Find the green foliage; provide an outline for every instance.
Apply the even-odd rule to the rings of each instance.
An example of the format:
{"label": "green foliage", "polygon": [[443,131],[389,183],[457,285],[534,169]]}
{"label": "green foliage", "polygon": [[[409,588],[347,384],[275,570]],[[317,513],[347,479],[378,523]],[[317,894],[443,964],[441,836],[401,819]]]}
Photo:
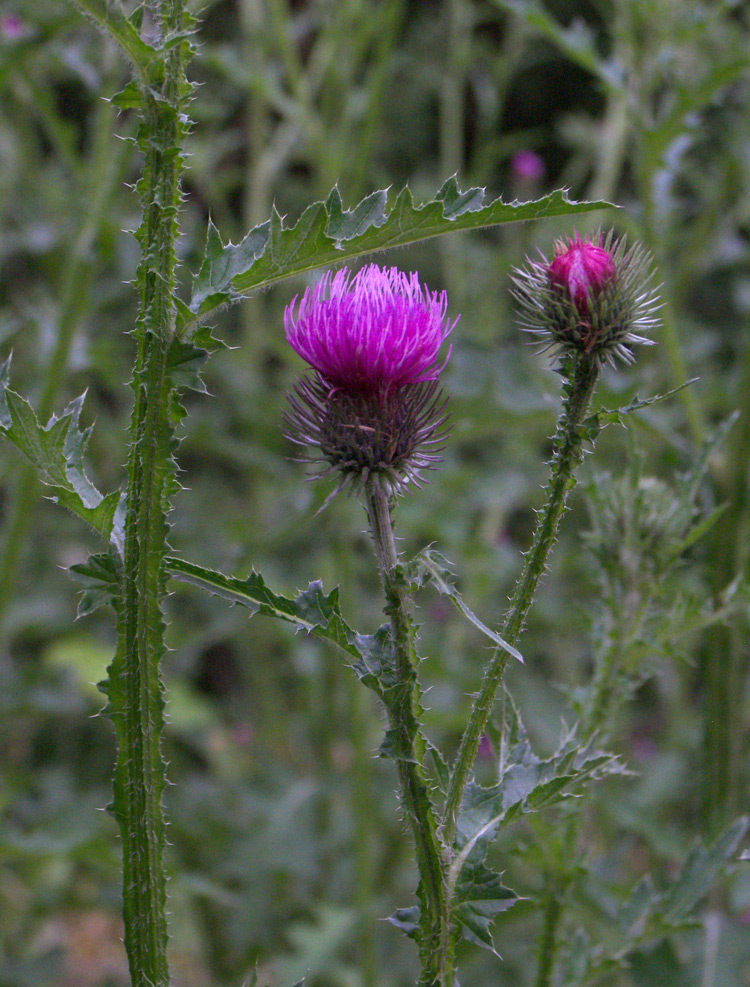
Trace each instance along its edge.
{"label": "green foliage", "polygon": [[17,447],[32,464],[40,480],[51,489],[51,497],[88,523],[98,534],[111,541],[121,552],[123,541],[122,521],[116,517],[122,496],[117,491],[103,496],[87,477],[84,464],[84,456],[92,427],[80,431],[79,420],[85,395],[70,403],[59,417],[53,416],[46,426],[42,426],[28,401],[8,388],[10,363],[8,359],[0,370],[0,434]]}
{"label": "green foliage", "polygon": [[469,622],[498,647],[509,654],[523,664],[524,660],[520,652],[514,647],[510,645],[496,632],[487,627],[470,609],[457,591],[453,581],[453,574],[450,570],[448,562],[438,553],[430,549],[425,549],[406,567],[405,577],[416,589],[424,585],[432,585],[439,594],[449,597],[457,608]]}
{"label": "green foliage", "polygon": [[[342,5],[313,0],[305,4],[207,4],[201,9],[179,256],[185,270],[218,282],[217,306],[193,311],[189,291],[171,284],[168,323],[180,327],[167,352],[169,434],[182,438],[179,476],[169,475],[173,551],[207,572],[264,572],[258,601],[232,583],[244,607],[225,607],[164,568],[168,710],[170,908],[176,984],[228,987],[250,980],[286,987],[305,971],[309,987],[401,987],[414,981],[413,946],[380,918],[413,900],[413,863],[394,795],[397,764],[374,756],[384,735],[378,693],[393,668],[387,631],[355,638],[355,654],[337,620],[372,629],[383,618],[360,510],[343,498],[311,521],[326,494],[304,483],[280,434],[281,407],[292,369],[284,349],[281,313],[290,295],[275,288],[272,237],[286,271],[311,269],[313,240],[333,263],[352,259],[405,192],[366,194],[373,189],[411,189],[410,223],[422,208],[452,231],[473,212],[446,221],[433,192],[454,171],[461,187],[486,186],[510,205],[567,186],[573,199],[619,202],[615,222],[654,251],[663,282],[664,328],[633,370],[604,377],[587,424],[598,451],[585,464],[520,649],[527,663],[509,662],[505,675],[529,731],[531,756],[546,764],[557,750],[559,722],[576,720],[580,748],[607,746],[634,774],[570,784],[559,800],[501,823],[455,914],[466,917],[463,938],[493,939],[501,956],[460,944],[461,984],[528,987],[539,974],[532,953],[544,927],[547,896],[560,903],[552,982],[581,985],[739,984],[749,960],[745,919],[750,885],[732,847],[747,808],[746,678],[750,373],[746,274],[747,160],[747,11],[739,4],[659,0],[597,5],[359,0]],[[160,96],[165,56],[187,40],[180,29],[157,41],[149,11],[85,0],[78,5],[105,33],[83,24],[72,3],[40,0],[0,26],[0,217],[5,288],[0,300],[0,342],[14,352],[13,391],[0,422],[56,497],[102,539],[91,559],[91,532],[41,500],[14,451],[4,457],[0,613],[1,801],[0,980],[12,987],[100,987],[127,982],[119,925],[118,838],[105,812],[114,752],[110,721],[93,713],[88,656],[112,654],[113,634],[104,603],[120,606],[122,561],[110,537],[120,526],[120,497],[123,475],[137,300],[132,284],[138,243],[120,232],[136,225],[134,119],[151,104],[127,71]],[[449,766],[492,634],[499,630],[541,495],[558,384],[545,363],[517,340],[507,298],[507,269],[561,235],[605,221],[582,212],[532,224],[507,224],[382,255],[448,292],[458,323],[447,381],[455,426],[442,471],[398,508],[400,546],[408,559],[429,542],[451,559],[417,596],[427,766],[436,801],[449,788]],[[498,788],[500,770],[484,739],[472,791]],[[527,148],[541,155],[546,176],[521,178],[512,155]],[[273,595],[268,586],[304,587],[317,575],[339,594],[306,594]],[[215,346],[199,325],[209,319],[235,349],[204,362]],[[88,617],[70,632],[75,590],[61,571],[72,568],[83,589],[79,610]],[[720,444],[705,441],[737,408],[741,415]],[[658,405],[648,396],[678,389],[699,372],[701,380]],[[639,440],[626,459],[624,431],[602,426],[622,422]],[[307,215],[318,234],[279,221]],[[280,620],[246,620],[257,605]],[[353,239],[325,240],[328,222]],[[221,233],[203,246],[208,215]],[[371,688],[361,691],[344,658]],[[70,403],[87,388],[86,411]],[[502,729],[487,729],[498,753]]]}
{"label": "green foliage", "polygon": [[168,557],[165,562],[167,571],[177,579],[196,586],[232,602],[249,608],[252,612],[277,617],[337,645],[351,657],[358,661],[363,661],[362,651],[358,645],[358,636],[345,622],[340,612],[337,588],[324,595],[321,581],[310,582],[309,588],[294,599],[287,598],[271,591],[260,574],[254,572],[245,580],[225,576],[219,573],[173,557]]}
{"label": "green foliage", "polygon": [[409,187],[401,190],[389,207],[387,189],[372,193],[350,210],[344,210],[338,188],[333,188],[325,202],[311,203],[293,227],[286,227],[275,208],[268,222],[250,231],[239,244],[224,244],[217,228],[209,223],[205,252],[200,271],[195,280],[189,311],[181,307],[179,332],[186,333],[197,320],[202,320],[219,307],[239,300],[250,293],[289,276],[377,251],[407,245],[447,233],[600,209],[609,204],[602,202],[573,203],[563,189],[535,202],[505,203],[500,198],[485,206],[485,189],[475,188],[462,193],[454,177],[447,180],[431,200],[415,206]]}

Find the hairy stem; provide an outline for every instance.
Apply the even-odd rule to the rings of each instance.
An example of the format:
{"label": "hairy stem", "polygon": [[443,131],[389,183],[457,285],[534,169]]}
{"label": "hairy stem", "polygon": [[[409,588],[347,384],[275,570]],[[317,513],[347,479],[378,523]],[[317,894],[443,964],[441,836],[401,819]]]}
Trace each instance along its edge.
{"label": "hairy stem", "polygon": [[[540,512],[532,544],[516,587],[501,633],[507,643],[514,647],[520,636],[540,579],[546,568],[547,560],[555,541],[568,496],[575,484],[575,472],[582,461],[584,433],[582,427],[599,373],[598,364],[584,353],[576,358],[570,358],[565,367],[564,403],[554,440],[554,450],[545,506]],[[469,721],[462,737],[451,778],[443,820],[443,839],[449,847],[455,838],[459,810],[491,712],[495,697],[509,659],[508,651],[497,649],[486,668],[480,691],[474,702]]]}
{"label": "hairy stem", "polygon": [[453,987],[453,938],[451,934],[450,909],[444,882],[444,854],[438,835],[434,810],[422,767],[424,744],[419,728],[416,668],[417,661],[411,599],[403,583],[392,525],[389,495],[377,479],[372,479],[367,486],[367,510],[386,601],[385,612],[390,620],[394,655],[393,682],[383,693],[404,807],[414,839],[421,886],[422,911],[421,922],[423,933],[420,944],[422,967],[420,987]]}
{"label": "hairy stem", "polygon": [[[135,334],[137,350],[133,379],[135,398],[131,423],[124,550],[118,618],[118,645],[108,680],[109,711],[117,727],[119,746],[115,775],[113,812],[119,824],[123,848],[123,907],[126,945],[133,987],[168,987],[165,849],[165,820],[162,800],[167,775],[161,751],[164,701],[160,665],[165,650],[162,602],[165,592],[164,560],[167,544],[169,498],[175,487],[172,453],[175,414],[167,356],[174,333],[175,246],[183,160],[181,149],[185,134],[184,103],[189,91],[184,75],[188,44],[179,42],[166,49],[155,47],[152,84],[141,89],[142,122],[138,141],[144,156],[144,171],[138,186],[144,209],[143,222],[137,234],[143,253],[138,275],[140,305]],[[165,0],[152,6],[164,41],[184,30],[183,0]]]}

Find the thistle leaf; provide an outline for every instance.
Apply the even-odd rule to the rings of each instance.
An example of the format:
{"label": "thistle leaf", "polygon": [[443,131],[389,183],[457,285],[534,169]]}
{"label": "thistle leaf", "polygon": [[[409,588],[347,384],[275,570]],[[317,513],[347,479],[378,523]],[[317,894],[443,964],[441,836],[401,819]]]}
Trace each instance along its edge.
{"label": "thistle leaf", "polygon": [[320,581],[311,582],[306,590],[293,599],[275,593],[268,588],[262,576],[255,571],[246,579],[242,580],[169,556],[165,561],[166,571],[178,580],[197,586],[234,603],[249,608],[253,614],[258,613],[279,618],[293,624],[297,627],[336,644],[354,659],[362,659],[362,653],[356,642],[359,636],[346,624],[340,613],[337,588],[325,595]]}
{"label": "thistle leaf", "polygon": [[497,915],[506,911],[520,900],[518,895],[502,883],[501,877],[481,864],[463,868],[455,894],[454,915],[461,927],[461,931],[464,938],[495,953],[495,950],[490,930],[492,922]]}
{"label": "thistle leaf", "polygon": [[83,593],[78,606],[78,617],[86,616],[101,606],[108,605],[117,606],[120,598],[120,590],[121,560],[114,552],[89,556],[88,562],[71,566],[69,570],[74,579],[83,586]]}
{"label": "thistle leaf", "polygon": [[0,367],[0,434],[19,449],[32,464],[40,481],[50,488],[51,498],[66,507],[89,524],[95,531],[109,540],[121,551],[122,531],[117,521],[121,495],[118,490],[105,496],[100,493],[85,474],[84,457],[91,429],[79,430],[79,420],[85,394],[71,402],[60,416],[53,416],[45,426],[41,425],[30,402],[8,388],[9,360]]}
{"label": "thistle leaf", "polygon": [[740,841],[748,830],[748,817],[742,817],[722,832],[714,843],[708,847],[698,844],[688,857],[677,880],[671,887],[664,900],[662,913],[664,920],[670,924],[676,924],[685,920],[692,909],[708,891],[714,882],[721,868],[734,856]]}
{"label": "thistle leaf", "polygon": [[507,652],[523,664],[524,660],[520,652],[508,643],[495,631],[485,625],[468,607],[453,584],[453,576],[448,567],[447,559],[435,552],[426,549],[417,556],[407,568],[405,575],[417,589],[431,584],[439,594],[448,596],[457,608],[473,625],[499,648]]}
{"label": "thistle leaf", "polygon": [[578,213],[608,207],[606,202],[571,202],[564,190],[555,191],[538,201],[505,203],[499,198],[485,205],[485,189],[475,188],[462,193],[454,176],[445,183],[432,200],[416,205],[408,186],[401,190],[389,205],[388,189],[372,193],[350,210],[344,210],[338,189],[334,188],[326,200],[310,204],[293,227],[285,226],[283,218],[274,210],[270,220],[250,231],[239,244],[224,244],[216,227],[209,222],[204,259],[194,283],[188,314],[183,307],[178,311],[178,333],[183,337],[218,308],[236,301],[267,285],[299,273],[362,256],[371,252],[409,244],[450,232],[482,228],[512,222]]}

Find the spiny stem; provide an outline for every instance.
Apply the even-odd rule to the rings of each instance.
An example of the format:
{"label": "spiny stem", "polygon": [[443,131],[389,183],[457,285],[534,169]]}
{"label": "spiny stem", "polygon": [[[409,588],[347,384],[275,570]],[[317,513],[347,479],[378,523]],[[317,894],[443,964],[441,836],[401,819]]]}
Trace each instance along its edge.
{"label": "spiny stem", "polygon": [[[564,403],[554,440],[554,450],[545,505],[539,516],[532,544],[516,587],[501,633],[507,643],[514,647],[520,636],[540,579],[545,570],[548,556],[556,540],[560,520],[565,509],[567,497],[575,484],[575,472],[583,459],[583,432],[581,425],[585,418],[599,373],[599,366],[595,359],[582,353],[576,357],[570,357],[564,368],[566,378]],[[508,651],[497,649],[487,666],[480,691],[475,699],[468,724],[462,737],[451,778],[442,824],[442,833],[445,844],[451,846],[455,838],[459,809],[509,656]]]}
{"label": "spiny stem", "polygon": [[[123,845],[123,908],[126,944],[133,987],[168,987],[164,810],[162,802],[167,773],[161,752],[164,701],[160,665],[165,649],[161,603],[165,593],[164,559],[167,546],[169,496],[174,488],[172,383],[168,369],[168,354],[174,331],[175,246],[183,159],[181,150],[185,135],[184,103],[189,89],[183,75],[188,46],[180,42],[158,56],[153,86],[141,88],[143,119],[138,140],[144,155],[144,171],[138,186],[145,212],[137,235],[144,253],[139,269],[140,306],[135,334],[137,350],[133,379],[135,396],[128,463],[127,507],[121,593],[118,609],[118,648],[108,674],[109,711],[117,727],[119,745],[113,803]],[[184,28],[183,0],[166,0],[152,6],[164,38]]]}
{"label": "spiny stem", "polygon": [[389,494],[376,477],[367,483],[366,504],[386,601],[385,612],[390,619],[394,657],[395,684],[383,694],[396,752],[396,761],[404,807],[415,840],[417,861],[423,894],[422,937],[420,948],[422,967],[420,987],[453,987],[453,937],[451,933],[450,908],[444,882],[444,854],[438,835],[434,810],[421,764],[423,743],[419,730],[418,709],[417,659],[415,645],[411,598],[403,583],[392,525]]}

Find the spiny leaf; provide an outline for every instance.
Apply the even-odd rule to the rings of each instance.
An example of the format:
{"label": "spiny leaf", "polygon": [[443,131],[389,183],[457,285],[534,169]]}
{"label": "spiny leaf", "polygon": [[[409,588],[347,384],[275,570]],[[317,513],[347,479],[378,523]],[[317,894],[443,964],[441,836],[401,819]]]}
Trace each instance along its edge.
{"label": "spiny leaf", "polygon": [[79,516],[120,550],[122,545],[122,532],[116,522],[121,495],[117,490],[104,497],[86,476],[84,465],[84,456],[91,429],[80,430],[78,425],[85,394],[70,403],[60,417],[53,416],[46,426],[42,426],[29,402],[8,387],[10,358],[0,369],[0,434],[17,447],[34,466],[39,480],[50,488],[52,498]]}
{"label": "spiny leaf", "polygon": [[420,906],[417,905],[397,910],[395,913],[387,918],[387,921],[405,933],[407,937],[419,942],[422,936],[421,927],[421,911]]}
{"label": "spiny leaf", "polygon": [[467,939],[495,953],[495,949],[490,930],[492,922],[497,915],[506,911],[520,900],[518,895],[502,883],[501,877],[481,864],[471,867],[464,867],[455,894],[454,916],[460,924],[462,935]]}
{"label": "spiny leaf", "polygon": [[452,581],[453,577],[449,569],[447,560],[436,552],[426,549],[417,556],[405,569],[405,575],[416,588],[431,584],[442,595],[448,596],[463,615],[498,647],[506,651],[523,664],[524,659],[518,650],[506,642],[499,634],[486,626],[468,607],[456,589]]}
{"label": "spiny leaf", "polygon": [[472,782],[468,787],[458,820],[456,843],[465,860],[481,862],[490,843],[502,827],[523,813],[535,811],[571,796],[571,788],[585,780],[624,771],[618,761],[610,754],[597,751],[589,744],[582,747],[575,731],[566,731],[556,752],[548,758],[542,760],[533,751],[516,709],[508,696],[511,725],[500,742],[499,780],[495,786],[485,787]]}
{"label": "spiny leaf", "polygon": [[267,587],[263,577],[255,571],[245,580],[226,576],[220,573],[174,557],[168,557],[165,562],[167,572],[177,579],[199,587],[232,602],[249,608],[252,612],[277,617],[336,644],[356,660],[362,657],[360,650],[355,643],[358,636],[345,622],[340,614],[337,588],[325,595],[320,581],[311,582],[306,590],[293,599],[274,593]]}
{"label": "spiny leaf", "polygon": [[78,616],[81,617],[89,614],[99,607],[106,605],[117,605],[120,598],[120,577],[122,565],[119,556],[112,552],[105,554],[90,555],[88,562],[71,566],[69,570],[75,579],[83,586],[84,590],[78,606]]}
{"label": "spiny leaf", "polygon": [[138,29],[139,23],[136,17],[127,18],[120,7],[105,0],[75,0],[76,5],[114,40],[134,65],[143,80],[149,78],[154,61],[158,56],[158,51],[141,38]]}
{"label": "spiny leaf", "polygon": [[711,846],[707,848],[699,844],[690,854],[677,880],[671,887],[664,900],[663,915],[666,921],[670,923],[678,922],[684,919],[696,904],[707,892],[715,880],[719,871],[735,853],[740,841],[748,830],[748,817],[742,817],[724,831]]}
{"label": "spiny leaf", "polygon": [[279,618],[338,646],[349,656],[351,666],[362,682],[383,698],[398,684],[394,668],[394,656],[389,627],[385,624],[373,635],[362,635],[353,630],[346,622],[340,612],[338,588],[325,595],[320,581],[312,581],[306,589],[294,599],[272,592],[259,573],[253,572],[245,580],[223,574],[174,557],[167,557],[165,563],[166,573],[181,581],[194,585],[234,603],[248,608],[251,612]]}
{"label": "spiny leaf", "polygon": [[499,198],[485,205],[485,190],[477,188],[462,192],[454,176],[445,183],[432,200],[416,205],[408,187],[401,190],[389,206],[388,189],[371,193],[351,210],[344,210],[338,189],[334,188],[326,200],[309,205],[294,226],[286,227],[282,217],[274,210],[270,220],[250,231],[239,244],[224,244],[216,227],[209,222],[204,259],[194,283],[189,316],[183,308],[178,311],[178,333],[182,336],[219,307],[236,301],[260,288],[295,274],[362,256],[372,252],[409,244],[446,233],[487,227],[505,223],[564,215],[609,207],[607,202],[571,202],[564,190],[556,191],[537,201],[505,203]]}
{"label": "spiny leaf", "polygon": [[168,353],[168,368],[173,384],[178,388],[188,388],[203,393],[207,393],[205,385],[200,375],[200,369],[210,355],[217,350],[227,348],[226,344],[213,336],[207,327],[201,327],[188,343],[175,336],[170,345]]}
{"label": "spiny leaf", "polygon": [[617,424],[624,425],[626,416],[644,408],[664,402],[697,381],[700,378],[692,378],[679,386],[662,394],[656,395],[646,399],[640,399],[637,394],[628,404],[616,409],[601,409],[587,418],[582,425],[586,440],[594,442],[603,428],[610,424]]}

